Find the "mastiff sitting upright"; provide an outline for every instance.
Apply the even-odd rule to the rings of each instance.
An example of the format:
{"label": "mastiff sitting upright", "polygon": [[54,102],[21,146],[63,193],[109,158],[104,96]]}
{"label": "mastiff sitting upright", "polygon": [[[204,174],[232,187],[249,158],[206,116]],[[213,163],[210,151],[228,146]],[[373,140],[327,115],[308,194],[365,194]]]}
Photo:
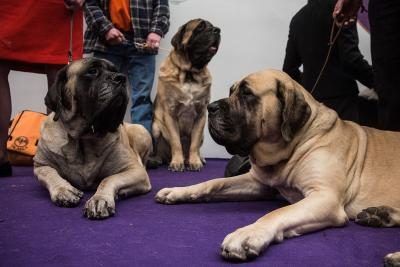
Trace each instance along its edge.
{"label": "mastiff sitting upright", "polygon": [[186,163],[188,170],[197,171],[203,167],[203,160],[200,155],[200,149],[203,139],[203,133],[206,120],[206,108],[210,99],[211,76],[207,68],[207,64],[217,52],[220,41],[220,29],[213,26],[210,22],[200,19],[194,19],[181,26],[171,41],[173,49],[160,67],[158,85],[154,111],[153,134],[155,141],[155,153],[164,162],[168,162],[170,171],[183,171]]}
{"label": "mastiff sitting upright", "polygon": [[[388,227],[400,225],[400,133],[382,131],[370,128],[362,127],[352,122],[339,119],[336,112],[315,101],[309,93],[287,75],[278,71],[269,70],[251,74],[231,87],[231,97],[214,102],[208,106],[209,116],[209,129],[212,136],[217,143],[224,145],[230,154],[249,155],[252,166],[248,173],[232,178],[223,178],[212,180],[192,186],[162,189],[155,197],[158,202],[169,204],[180,202],[223,201],[233,201],[263,199],[273,197],[273,188],[292,204],[269,213],[252,224],[239,229],[227,236],[222,244],[222,255],[228,259],[247,260],[259,255],[270,243],[328,227],[343,226],[349,219],[363,225],[378,227]],[[399,260],[400,254],[391,254],[386,257],[387,262]]]}
{"label": "mastiff sitting upright", "polygon": [[34,158],[34,172],[40,183],[48,189],[52,201],[58,206],[69,207],[78,205],[83,194],[80,190],[88,190],[97,189],[96,193],[85,203],[84,214],[91,219],[100,219],[112,216],[115,212],[115,199],[119,196],[126,196],[145,193],[151,190],[150,182],[144,164],[151,150],[151,138],[145,128],[139,125],[125,124],[123,120],[128,100],[127,99],[126,77],[118,72],[110,62],[93,58],[76,61],[59,71],[55,83],[46,96],[45,101],[47,107],[54,111],[43,124],[37,152]]}

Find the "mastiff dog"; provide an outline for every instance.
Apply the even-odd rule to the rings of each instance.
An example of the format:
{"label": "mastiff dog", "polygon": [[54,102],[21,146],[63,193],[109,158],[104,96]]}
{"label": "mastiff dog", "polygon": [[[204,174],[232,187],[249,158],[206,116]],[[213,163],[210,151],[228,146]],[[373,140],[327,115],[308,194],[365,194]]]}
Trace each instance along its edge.
{"label": "mastiff dog", "polygon": [[203,133],[206,120],[206,111],[210,98],[211,76],[207,65],[216,53],[220,42],[220,29],[213,26],[210,22],[200,19],[194,19],[181,26],[172,39],[173,49],[160,67],[158,85],[154,108],[153,136],[155,141],[155,155],[164,162],[169,164],[169,170],[176,171],[184,171],[185,165],[189,171],[200,171],[205,161],[200,157],[200,150],[203,140]]}
{"label": "mastiff dog", "polygon": [[[284,239],[297,236],[324,228],[343,226],[351,219],[362,225],[376,227],[400,226],[400,133],[377,130],[339,119],[336,112],[318,102],[300,85],[283,72],[272,70],[267,70],[251,74],[232,86],[229,97],[212,103],[208,106],[209,118],[209,130],[214,140],[225,147],[230,154],[250,155],[251,168],[248,173],[231,178],[221,178],[186,187],[164,188],[156,194],[156,201],[166,204],[186,202],[217,201],[240,201],[262,199],[270,199],[277,191],[292,204],[270,212],[252,224],[236,230],[225,238],[221,247],[222,256],[227,259],[236,260],[248,260],[257,256],[274,241],[280,242]],[[387,263],[399,261],[400,253],[392,253],[385,258]]]}
{"label": "mastiff dog", "polygon": [[127,92],[127,80],[125,76],[117,72],[116,68],[108,61],[94,58],[87,58],[72,63],[59,71],[54,85],[49,91],[45,98],[46,106],[53,111],[42,125],[41,134],[37,152],[34,158],[34,172],[40,182],[49,191],[52,202],[61,207],[72,207],[78,205],[83,195],[82,190],[92,190],[97,189],[95,193],[86,203],[84,209],[84,215],[90,219],[102,219],[111,216],[115,213],[115,201],[118,197],[122,197],[149,192],[151,188],[150,181],[144,166],[146,160],[152,149],[151,137],[142,125],[122,123],[128,101]]}

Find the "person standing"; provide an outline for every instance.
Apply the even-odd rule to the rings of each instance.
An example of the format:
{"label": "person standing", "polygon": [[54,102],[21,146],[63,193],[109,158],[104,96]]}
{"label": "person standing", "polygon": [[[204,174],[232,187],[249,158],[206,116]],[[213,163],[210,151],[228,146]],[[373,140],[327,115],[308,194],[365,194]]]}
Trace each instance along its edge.
{"label": "person standing", "polygon": [[[372,64],[375,77],[375,88],[379,97],[378,104],[378,124],[379,128],[385,130],[400,131],[400,76],[398,73],[398,67],[400,63],[400,31],[399,27],[400,23],[400,1],[396,0],[369,0],[368,11],[370,26]],[[338,0],[334,8],[333,16],[339,24],[341,23],[345,26],[353,24],[357,19],[357,13],[362,5],[362,0]]]}
{"label": "person standing", "polygon": [[115,65],[119,71],[127,74],[131,88],[131,99],[132,105],[130,110],[132,123],[137,123],[143,125],[151,134],[152,120],[152,113],[151,91],[153,84],[155,72],[155,55],[157,54],[160,41],[169,30],[169,7],[168,0],[145,0],[141,1],[123,0],[106,0],[102,1],[92,0],[85,1],[84,10],[85,18],[87,25],[84,40],[84,53],[93,53],[93,56],[111,61]]}
{"label": "person standing", "polygon": [[[75,0],[55,1],[45,0],[41,1],[33,0],[16,0],[12,1],[0,1],[0,9],[3,13],[0,17],[0,130],[0,177],[12,176],[12,168],[8,160],[7,150],[6,146],[8,135],[8,128],[12,111],[11,102],[11,95],[8,77],[11,70],[14,70],[46,74],[49,91],[55,79],[57,71],[67,63],[71,51],[73,59],[78,59],[82,57],[83,16],[80,8],[83,4],[83,0]],[[70,43],[70,39],[71,15],[73,15],[73,22],[72,47],[69,47]],[[57,31],[53,31],[56,26]]]}
{"label": "person standing", "polygon": [[[362,55],[358,47],[358,35],[356,25],[353,25],[346,28],[342,28],[335,43],[334,42],[328,62],[312,94],[316,99],[336,111],[341,119],[359,122],[358,89],[357,80],[370,89],[374,87],[373,73],[372,68]],[[336,0],[309,0],[307,4],[299,11],[295,14],[290,24],[289,36],[286,49],[286,53],[283,66],[283,71],[287,73],[309,91],[312,91],[326,59],[329,47],[331,29],[333,25],[333,19],[331,15],[336,2]],[[298,69],[302,64],[303,72]],[[339,28],[336,28],[335,34]]]}

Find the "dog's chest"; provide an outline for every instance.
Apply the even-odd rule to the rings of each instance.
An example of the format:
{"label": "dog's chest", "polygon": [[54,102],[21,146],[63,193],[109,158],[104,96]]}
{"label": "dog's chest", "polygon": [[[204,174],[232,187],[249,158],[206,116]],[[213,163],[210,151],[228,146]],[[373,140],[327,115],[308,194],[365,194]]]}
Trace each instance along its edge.
{"label": "dog's chest", "polygon": [[49,158],[54,166],[58,171],[61,176],[72,184],[80,189],[94,189],[105,174],[102,173],[104,168],[103,167],[111,146],[107,147],[104,149],[99,149],[102,144],[79,144],[79,142],[70,142],[59,149],[47,151],[52,155]]}
{"label": "dog's chest", "polygon": [[283,187],[278,186],[280,187],[275,187],[284,198],[290,203],[295,203],[299,201],[304,198],[303,194],[298,190],[294,188],[285,187],[281,186]]}
{"label": "dog's chest", "polygon": [[73,159],[69,158],[59,158],[64,163],[58,162],[60,167],[61,167],[64,178],[65,178],[73,184],[80,188],[84,189],[88,189],[95,188],[100,180],[98,176],[101,176],[100,170],[102,169],[102,165],[104,164],[103,157],[98,157],[90,152],[82,156],[82,158],[77,158]]}
{"label": "dog's chest", "polygon": [[181,88],[181,98],[179,102],[184,108],[182,109],[186,110],[190,110],[193,109],[196,105],[200,104],[203,100],[204,91],[204,87],[194,82],[184,82]]}
{"label": "dog's chest", "polygon": [[182,84],[181,91],[181,95],[179,98],[176,112],[178,120],[184,124],[188,123],[197,117],[197,116],[206,105],[207,99],[207,95],[205,92],[205,88],[197,83],[193,82],[186,82]]}
{"label": "dog's chest", "polygon": [[293,203],[297,202],[304,198],[303,193],[294,185],[290,179],[287,179],[287,173],[283,173],[276,168],[276,166],[270,166],[262,168],[255,166],[252,167],[252,172],[254,176],[260,183],[264,184],[269,187],[273,188],[279,191],[280,195],[284,197],[288,202]]}

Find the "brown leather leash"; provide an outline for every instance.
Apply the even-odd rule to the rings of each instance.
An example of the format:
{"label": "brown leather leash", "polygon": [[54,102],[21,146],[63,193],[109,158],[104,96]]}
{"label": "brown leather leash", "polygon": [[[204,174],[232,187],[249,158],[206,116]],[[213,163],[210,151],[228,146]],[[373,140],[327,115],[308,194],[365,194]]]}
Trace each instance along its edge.
{"label": "brown leather leash", "polygon": [[340,33],[343,26],[342,24],[339,24],[336,34],[334,34],[336,26],[336,22],[334,19],[331,28],[330,37],[328,45],[329,47],[325,61],[321,69],[314,85],[310,93],[313,94],[320,79],[326,67],[329,60],[332,49]]}
{"label": "brown leather leash", "polygon": [[70,26],[69,41],[68,58],[68,62],[66,63],[70,64],[72,62],[73,58],[73,33],[74,15],[74,11],[72,10],[68,13],[70,13]]}

